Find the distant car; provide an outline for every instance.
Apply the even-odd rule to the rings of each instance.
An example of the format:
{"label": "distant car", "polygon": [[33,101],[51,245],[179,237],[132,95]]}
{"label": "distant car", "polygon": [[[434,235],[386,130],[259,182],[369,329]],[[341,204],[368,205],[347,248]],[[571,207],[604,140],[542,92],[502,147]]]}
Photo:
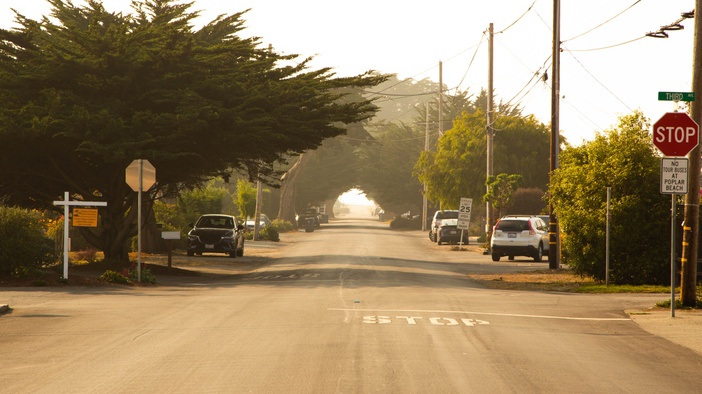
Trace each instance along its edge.
{"label": "distant car", "polygon": [[191,229],[188,234],[187,255],[192,257],[194,254],[211,253],[226,253],[233,257],[241,257],[244,253],[244,226],[237,223],[236,217],[230,215],[218,214],[207,214],[201,216],[194,225],[190,225]]}
{"label": "distant car", "polygon": [[439,225],[441,220],[446,219],[458,219],[458,210],[439,210],[435,212],[432,221],[429,231],[429,239],[433,242],[437,242],[437,237],[436,237],[438,230]]}
{"label": "distant car", "polygon": [[508,256],[509,260],[514,260],[514,256],[526,256],[531,257],[537,262],[541,262],[545,251],[548,251],[549,243],[549,235],[547,226],[542,219],[537,216],[521,215],[509,215],[500,219],[494,227],[491,242],[491,252],[493,261],[499,261],[502,256]]}
{"label": "distant car", "polygon": [[456,244],[461,242],[461,234],[463,234],[462,244],[466,245],[469,243],[468,236],[468,231],[457,228],[458,223],[458,219],[441,219],[436,235],[437,239],[437,244],[441,245],[444,243]]}
{"label": "distant car", "polygon": [[[261,213],[260,215],[259,222],[259,230],[264,228],[268,226],[271,222],[269,218],[268,218],[266,214]],[[245,225],[247,230],[252,231],[254,230],[255,223],[255,219],[253,218],[247,218]]]}
{"label": "distant car", "polygon": [[321,222],[317,210],[314,208],[308,208],[298,213],[297,218],[297,223],[299,227],[305,227],[307,219],[313,220],[314,227],[319,227]]}

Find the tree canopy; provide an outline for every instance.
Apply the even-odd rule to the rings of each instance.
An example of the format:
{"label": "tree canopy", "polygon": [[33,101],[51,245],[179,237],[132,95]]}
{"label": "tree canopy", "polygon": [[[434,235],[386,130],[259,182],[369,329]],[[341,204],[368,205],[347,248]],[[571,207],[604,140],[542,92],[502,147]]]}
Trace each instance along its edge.
{"label": "tree canopy", "polygon": [[108,207],[101,210],[102,230],[91,240],[111,258],[126,259],[126,242],[133,232],[135,195],[124,181],[124,169],[134,158],[148,159],[157,169],[157,184],[151,191],[151,197],[197,186],[213,176],[229,177],[234,171],[247,171],[251,177],[273,175],[273,164],[320,145],[323,140],[345,133],[343,125],[370,118],[376,109],[369,99],[343,100],[353,89],[373,86],[384,79],[370,72],[355,77],[337,78],[329,67],[311,71],[307,65],[312,58],[298,59],[299,55],[282,55],[261,46],[257,38],[241,38],[245,12],[220,16],[197,30],[192,23],[199,13],[190,11],[191,3],[180,3],[173,0],[135,0],[133,14],[109,13],[99,1],[89,1],[81,8],[66,0],[48,0],[52,7],[50,16],[37,21],[16,14],[18,29],[0,29],[0,144],[3,148],[0,170],[0,194],[6,204],[46,208],[67,190],[77,199],[108,201]]}
{"label": "tree canopy", "polygon": [[597,136],[593,141],[564,150],[560,156],[560,166],[554,172],[549,190],[554,208],[564,235],[562,245],[564,257],[576,273],[592,276],[603,281],[606,274],[605,265],[607,205],[607,186],[611,187],[610,210],[611,215],[610,230],[610,281],[622,284],[665,283],[669,278],[668,262],[669,249],[663,246],[669,237],[670,199],[659,191],[660,159],[651,143],[648,121],[641,112],[637,111],[629,115],[622,116],[617,127]]}
{"label": "tree canopy", "polygon": [[[473,113],[465,112],[453,121],[453,128],[449,130],[439,139],[436,150],[423,153],[415,168],[419,180],[427,183],[427,195],[429,200],[441,203],[444,208],[457,208],[461,197],[469,197],[479,200],[485,194],[486,166],[486,121],[484,112],[480,109]],[[493,126],[495,130],[493,153],[494,173],[520,174],[522,178],[521,186],[545,189],[549,179],[549,129],[532,116],[498,114]]]}

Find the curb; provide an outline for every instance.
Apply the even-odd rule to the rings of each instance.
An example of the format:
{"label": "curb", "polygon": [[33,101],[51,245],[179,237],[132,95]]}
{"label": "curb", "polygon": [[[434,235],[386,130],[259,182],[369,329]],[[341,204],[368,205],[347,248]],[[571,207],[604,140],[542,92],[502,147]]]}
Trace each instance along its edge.
{"label": "curb", "polygon": [[9,310],[9,306],[6,304],[0,304],[0,315],[1,315],[5,313]]}

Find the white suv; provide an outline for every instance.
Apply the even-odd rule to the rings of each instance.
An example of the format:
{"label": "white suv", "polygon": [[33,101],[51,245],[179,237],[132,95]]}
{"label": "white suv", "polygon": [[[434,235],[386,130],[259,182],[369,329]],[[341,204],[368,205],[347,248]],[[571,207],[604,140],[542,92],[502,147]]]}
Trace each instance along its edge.
{"label": "white suv", "polygon": [[492,261],[499,261],[502,256],[508,256],[509,260],[513,260],[515,256],[524,256],[533,257],[534,261],[538,262],[542,261],[544,253],[549,247],[549,238],[548,227],[541,218],[537,216],[521,215],[509,215],[500,219],[494,227],[490,244],[492,257]]}

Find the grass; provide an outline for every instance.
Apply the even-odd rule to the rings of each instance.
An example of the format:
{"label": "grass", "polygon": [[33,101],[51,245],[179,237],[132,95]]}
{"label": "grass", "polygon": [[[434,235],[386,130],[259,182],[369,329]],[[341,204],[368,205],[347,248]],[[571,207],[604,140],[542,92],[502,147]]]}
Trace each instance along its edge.
{"label": "grass", "polygon": [[[565,268],[557,270],[544,270],[497,274],[473,274],[468,276],[488,287],[495,289],[569,292],[582,293],[670,293],[670,286],[644,285],[637,286],[629,285],[607,285],[590,277],[582,277]],[[698,293],[702,292],[699,287]]]}

